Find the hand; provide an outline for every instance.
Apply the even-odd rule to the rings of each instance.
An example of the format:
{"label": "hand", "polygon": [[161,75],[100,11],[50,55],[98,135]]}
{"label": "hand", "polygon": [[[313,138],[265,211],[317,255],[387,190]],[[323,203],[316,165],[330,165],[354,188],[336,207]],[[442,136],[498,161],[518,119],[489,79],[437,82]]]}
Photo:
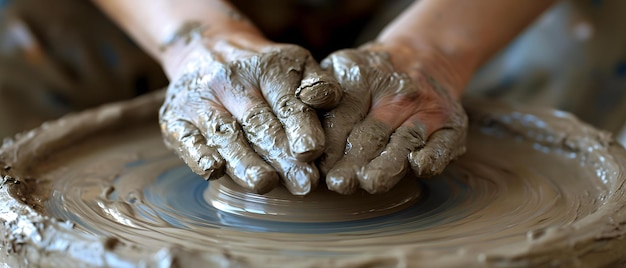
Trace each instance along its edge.
{"label": "hand", "polygon": [[459,101],[460,90],[453,88],[454,73],[447,70],[442,62],[410,50],[380,45],[369,45],[359,49],[343,50],[334,53],[322,61],[322,67],[332,72],[344,90],[344,97],[336,108],[324,114],[322,124],[325,130],[327,146],[319,163],[321,173],[326,176],[326,182],[329,189],[344,194],[351,194],[359,187],[371,193],[386,192],[404,177],[410,165],[417,177],[428,177],[440,173],[450,161],[465,152],[467,117]]}
{"label": "hand", "polygon": [[314,108],[332,108],[339,102],[342,92],[335,79],[323,72],[307,50],[293,45],[275,44],[255,35],[229,34],[228,36],[207,38],[188,44],[176,70],[160,113],[160,122],[167,146],[175,150],[193,171],[208,179],[217,179],[225,173],[241,186],[257,193],[266,193],[272,189],[280,178],[292,194],[305,195],[316,187],[319,177],[318,170],[312,162],[322,154],[325,142],[322,128]]}

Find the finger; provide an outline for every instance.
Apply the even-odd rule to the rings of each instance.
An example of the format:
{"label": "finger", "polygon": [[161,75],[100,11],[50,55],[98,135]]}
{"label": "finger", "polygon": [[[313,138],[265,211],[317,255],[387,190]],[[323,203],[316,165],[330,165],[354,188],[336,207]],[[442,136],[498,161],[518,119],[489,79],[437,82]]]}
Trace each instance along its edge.
{"label": "finger", "polygon": [[324,175],[341,159],[344,154],[346,146],[346,140],[354,126],[364,118],[369,106],[369,98],[365,97],[360,97],[354,92],[347,92],[338,107],[322,115],[322,123],[324,127],[324,132],[326,143],[323,154],[319,160],[319,164],[320,172]]}
{"label": "finger", "polygon": [[299,161],[289,154],[289,150],[286,137],[281,124],[272,112],[268,105],[260,100],[256,100],[257,106],[250,109],[248,113],[242,117],[241,123],[247,138],[257,153],[264,157],[277,171],[287,189],[294,195],[303,195],[307,194],[316,187],[319,179],[319,173],[313,164]]}
{"label": "finger", "polygon": [[[272,110],[258,89],[260,84],[254,82],[259,75],[254,73],[257,69],[254,64],[244,61],[237,61],[222,70],[215,71],[216,77],[206,85],[213,90],[204,92],[204,96],[195,97],[190,101],[201,102],[195,109],[200,110],[217,103],[214,99],[219,99],[219,103],[223,104],[223,109],[227,110],[241,125],[245,137],[249,143],[247,148],[251,145],[255,152],[254,154],[257,158],[262,159],[272,166],[278,176],[292,193],[300,195],[309,193],[316,186],[319,179],[319,174],[317,170],[312,164],[300,162],[290,153],[289,141],[282,122],[273,114]],[[262,57],[259,61],[269,65]],[[215,96],[211,96],[208,92],[215,92]],[[276,73],[272,76],[280,78]]]}
{"label": "finger", "polygon": [[354,61],[350,60],[351,54],[347,52],[338,52],[325,59],[322,64],[326,70],[334,74],[344,91],[344,95],[339,104],[335,109],[323,114],[322,119],[326,141],[324,152],[318,162],[321,175],[325,176],[329,171],[343,156],[345,151],[347,138],[354,126],[365,118],[369,110],[371,102],[371,95],[367,85],[360,79],[354,79],[353,77],[345,75],[351,69],[358,66]]}
{"label": "finger", "polygon": [[319,173],[317,168],[311,163],[307,163],[296,161],[289,159],[279,159],[276,161],[282,168],[282,172],[278,174],[284,174],[283,183],[292,195],[304,195],[309,194],[312,190],[316,188],[319,180]]}
{"label": "finger", "polygon": [[358,170],[382,151],[388,142],[390,131],[389,127],[383,123],[372,118],[368,117],[353,129],[347,139],[346,153],[328,173],[326,179],[327,187],[331,190],[344,194],[351,194],[358,188],[359,182],[356,173]]}
{"label": "finger", "polygon": [[444,128],[436,131],[430,136],[425,146],[418,150],[412,151],[409,155],[409,161],[415,174],[419,177],[430,177],[441,173],[445,168],[449,162],[465,152],[464,139],[465,141],[465,130],[462,128]]}
{"label": "finger", "polygon": [[190,167],[192,171],[209,180],[221,178],[224,174],[224,160],[214,148],[207,146],[205,138],[195,126],[188,121],[177,119],[172,119],[165,105],[161,110],[160,122],[166,146],[176,151],[185,163]]}
{"label": "finger", "polygon": [[312,56],[309,55],[306,60],[304,68],[304,73],[300,85],[295,92],[296,96],[304,103],[314,108],[326,110],[332,109],[338,105],[343,95],[341,87],[334,77],[329,73],[321,69],[319,65]]}
{"label": "finger", "polygon": [[212,101],[205,100],[188,103],[189,114],[195,113],[196,117],[195,123],[204,135],[207,141],[207,145],[216,148],[226,163],[226,173],[239,185],[251,191],[262,194],[268,192],[274,188],[279,178],[275,170],[258,155],[250,146],[245,138],[239,125],[229,112],[221,105]]}
{"label": "finger", "polygon": [[313,160],[320,156],[323,151],[325,140],[320,122],[317,116],[316,111],[298,99],[295,92],[298,87],[301,80],[304,66],[304,59],[308,53],[304,50],[292,49],[294,50],[288,51],[269,53],[260,59],[261,68],[264,72],[259,84],[263,95],[279,120],[282,124],[289,143],[289,147],[293,156],[299,160],[304,162],[308,162]]}
{"label": "finger", "polygon": [[418,149],[424,146],[424,128],[419,125],[407,124],[400,127],[392,134],[389,142],[381,153],[360,170],[357,174],[361,188],[373,194],[387,192],[399,182],[406,174],[409,169],[409,163],[407,158],[410,152]]}
{"label": "finger", "polygon": [[263,97],[260,91],[256,90],[254,84],[246,80],[231,84],[234,90],[226,90],[222,92],[222,98],[221,102],[224,106],[242,126],[245,136],[254,150],[259,155],[277,171],[278,175],[290,192],[297,195],[303,195],[308,193],[317,186],[319,179],[319,174],[316,168],[311,163],[301,162],[290,154],[289,141],[283,125]]}

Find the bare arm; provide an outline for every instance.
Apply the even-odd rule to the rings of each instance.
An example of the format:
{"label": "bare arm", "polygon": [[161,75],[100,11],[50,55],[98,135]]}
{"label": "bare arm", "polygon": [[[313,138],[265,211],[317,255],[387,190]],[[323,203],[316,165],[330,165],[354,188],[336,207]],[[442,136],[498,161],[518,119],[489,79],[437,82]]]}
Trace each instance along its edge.
{"label": "bare arm", "polygon": [[[515,37],[518,33],[551,4],[553,0],[504,1],[498,0],[421,0],[414,3],[382,32],[375,41],[356,49],[337,51],[322,62],[322,66],[334,72],[344,91],[344,97],[338,107],[326,114],[323,119],[323,126],[340,126],[325,128],[327,144],[320,165],[320,171],[326,175],[327,185],[333,190],[343,193],[352,193],[359,187],[373,193],[386,191],[395,185],[411,168],[417,177],[428,177],[441,173],[450,161],[465,152],[467,117],[460,103],[460,98],[466,85],[477,68],[487,59]],[[345,75],[359,72],[360,76]]]}
{"label": "bare arm", "polygon": [[377,41],[394,46],[401,45],[413,50],[436,54],[444,57],[451,64],[458,76],[454,86],[457,90],[462,90],[477,68],[496,52],[501,49],[544,11],[556,1],[553,0],[504,1],[498,0],[421,0],[414,3],[402,14],[379,34]]}
{"label": "bare arm", "polygon": [[243,188],[259,193],[268,192],[281,180],[293,194],[304,195],[315,188],[319,178],[318,170],[312,161],[322,153],[325,141],[322,128],[314,108],[333,108],[342,96],[339,85],[333,77],[322,72],[318,64],[306,49],[293,45],[276,43],[268,40],[227,2],[216,0],[93,0],[160,62],[171,80],[165,102],[160,111],[160,123],[166,145],[178,154],[192,170],[207,179],[217,179],[226,174]]}
{"label": "bare arm", "polygon": [[173,47],[176,38],[180,38],[181,31],[190,30],[184,28],[197,27],[206,37],[215,37],[226,34],[247,34],[262,37],[260,31],[240,14],[228,1],[214,0],[180,0],[176,1],[168,0],[135,0],[131,1],[121,0],[92,0],[103,10],[137,42],[156,59],[161,63],[171,77],[171,70],[176,68],[179,60],[176,55],[182,53],[181,47]]}

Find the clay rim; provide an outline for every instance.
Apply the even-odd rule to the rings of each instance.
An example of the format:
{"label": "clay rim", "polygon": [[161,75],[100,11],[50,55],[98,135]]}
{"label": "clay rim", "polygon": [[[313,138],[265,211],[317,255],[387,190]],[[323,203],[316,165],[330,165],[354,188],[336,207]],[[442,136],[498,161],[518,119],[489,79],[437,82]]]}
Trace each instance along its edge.
{"label": "clay rim", "polygon": [[[0,174],[3,178],[0,190],[0,218],[3,223],[2,233],[5,238],[2,242],[5,253],[20,252],[27,246],[50,256],[67,257],[95,265],[102,264],[103,259],[86,259],[79,253],[89,249],[91,256],[108,256],[105,263],[125,262],[138,259],[147,264],[162,265],[164,260],[172,265],[185,256],[194,258],[206,264],[208,260],[215,263],[238,263],[228,254],[205,256],[203,252],[193,251],[173,247],[155,252],[148,251],[110,238],[96,237],[73,230],[72,223],[59,221],[43,214],[41,208],[32,206],[29,193],[33,192],[28,172],[31,165],[68,145],[103,131],[109,131],[132,124],[152,121],[156,122],[157,110],[163,100],[163,91],[128,101],[106,105],[100,108],[66,116],[62,119],[46,123],[38,128],[18,135],[12,139],[5,139],[0,150]],[[565,113],[546,110],[539,112],[515,105],[515,110],[555,119],[551,121],[590,129],[588,134],[596,138],[598,148],[606,151],[613,156],[614,164],[618,167],[609,183],[607,198],[597,211],[569,225],[552,227],[544,230],[535,231],[525,242],[529,246],[517,247],[504,253],[496,249],[478,255],[474,260],[483,263],[499,264],[526,263],[533,258],[566,258],[594,252],[594,244],[611,245],[610,241],[616,241],[614,245],[625,246],[626,226],[626,203],[620,201],[626,199],[626,150],[612,139]],[[484,106],[484,102],[475,100],[466,103],[471,124],[489,125],[491,120],[512,110],[507,105],[498,104],[493,114],[485,114],[471,108]],[[345,259],[343,263],[354,265],[360,263],[371,263],[377,256],[385,258],[385,252],[373,253],[371,258]],[[468,256],[457,255],[446,256],[446,263],[465,264]],[[55,245],[55,239],[69,239],[75,242],[71,245]],[[425,252],[406,252],[407,258],[424,256]],[[47,129],[61,130],[50,134]],[[514,135],[520,135],[513,130],[506,129]]]}

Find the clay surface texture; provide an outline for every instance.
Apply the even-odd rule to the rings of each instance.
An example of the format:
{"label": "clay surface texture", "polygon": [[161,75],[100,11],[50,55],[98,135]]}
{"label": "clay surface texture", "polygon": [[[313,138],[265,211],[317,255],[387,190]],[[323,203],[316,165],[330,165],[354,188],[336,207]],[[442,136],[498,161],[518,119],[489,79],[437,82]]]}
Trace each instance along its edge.
{"label": "clay surface texture", "polygon": [[467,152],[436,177],[418,180],[409,171],[395,188],[381,195],[371,195],[362,190],[350,195],[342,195],[323,189],[323,184],[307,196],[294,196],[286,188],[277,188],[265,195],[249,192],[228,178],[206,181],[164,146],[156,114],[165,96],[159,93],[65,117],[5,141],[0,151],[0,172],[3,179],[0,191],[0,231],[2,238],[0,261],[11,267],[42,266],[71,267],[80,266],[145,267],[192,266],[219,267],[275,266],[298,267],[357,266],[405,267],[410,266],[465,267],[487,267],[518,266],[613,267],[626,264],[626,194],[625,183],[626,151],[607,134],[592,128],[566,113],[471,100],[464,103],[469,119]]}

